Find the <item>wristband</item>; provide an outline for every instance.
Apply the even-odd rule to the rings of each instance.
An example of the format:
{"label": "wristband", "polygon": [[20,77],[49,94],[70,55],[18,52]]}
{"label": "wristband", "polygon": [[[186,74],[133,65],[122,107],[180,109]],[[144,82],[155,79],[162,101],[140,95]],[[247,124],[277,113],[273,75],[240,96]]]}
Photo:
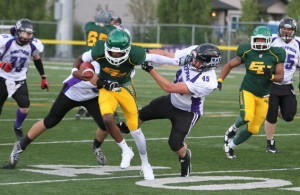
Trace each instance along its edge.
{"label": "wristband", "polygon": [[273,73],[270,79],[270,80],[274,80],[275,75]]}
{"label": "wristband", "polygon": [[72,74],[76,71],[78,71],[78,68],[72,68],[71,72]]}
{"label": "wristband", "polygon": [[222,78],[218,78],[218,80],[216,81],[223,83],[224,80]]}
{"label": "wristband", "polygon": [[47,79],[46,75],[41,75],[41,79]]}

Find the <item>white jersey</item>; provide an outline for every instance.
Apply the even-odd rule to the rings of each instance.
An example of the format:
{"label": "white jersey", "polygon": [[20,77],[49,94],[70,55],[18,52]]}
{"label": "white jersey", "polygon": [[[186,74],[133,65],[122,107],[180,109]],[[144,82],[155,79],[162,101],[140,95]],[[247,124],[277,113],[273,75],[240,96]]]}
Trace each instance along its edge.
{"label": "white jersey", "polygon": [[279,47],[283,48],[286,52],[286,59],[284,63],[284,78],[282,82],[281,83],[275,82],[274,83],[281,85],[292,84],[293,82],[293,76],[296,70],[296,67],[300,67],[300,41],[295,38],[288,43],[286,43],[277,35],[273,35],[272,40],[272,46]]}
{"label": "white jersey", "polygon": [[27,76],[27,74],[29,67],[29,63],[33,56],[40,54],[44,50],[44,46],[43,45],[39,39],[35,38],[28,44],[22,46],[18,45],[16,41],[16,37],[15,37],[10,34],[1,34],[0,37],[0,61],[11,63],[13,65],[13,69],[8,73],[1,69],[0,70],[0,77],[2,77],[8,80],[14,81],[18,81],[25,80]]}
{"label": "white jersey", "polygon": [[[98,96],[98,90],[96,86],[92,84],[88,81],[84,81],[74,77],[73,78],[72,73],[68,78],[63,81],[64,85],[66,85],[63,90],[64,94],[69,98],[72,100],[80,102],[92,99]],[[91,62],[94,66],[95,70],[95,74],[98,74],[100,69],[99,64],[95,61]]]}
{"label": "white jersey", "polygon": [[173,106],[179,109],[187,111],[196,113],[203,116],[203,109],[205,97],[211,94],[217,87],[217,79],[215,71],[212,69],[205,71],[201,72],[197,72],[192,70],[190,70],[188,66],[182,66],[177,72],[174,83],[179,82],[185,82],[186,85],[191,93],[192,94],[187,94],[171,93],[171,102]]}

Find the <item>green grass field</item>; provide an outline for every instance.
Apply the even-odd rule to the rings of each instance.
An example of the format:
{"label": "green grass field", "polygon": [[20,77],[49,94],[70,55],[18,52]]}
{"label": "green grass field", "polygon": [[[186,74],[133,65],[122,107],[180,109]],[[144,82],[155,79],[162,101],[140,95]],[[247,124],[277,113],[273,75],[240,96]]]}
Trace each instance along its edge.
{"label": "green grass field", "polygon": [[[300,190],[300,181],[299,110],[294,122],[288,123],[279,120],[276,137],[279,154],[269,154],[265,152],[266,140],[263,127],[261,127],[260,133],[237,147],[235,151],[237,157],[234,161],[226,158],[223,149],[223,134],[234,121],[239,111],[238,98],[238,91],[243,75],[243,68],[239,71],[233,71],[224,82],[222,92],[217,90],[206,99],[205,113],[192,130],[187,142],[192,152],[192,175],[188,178],[179,178],[180,166],[177,156],[170,150],[167,142],[170,130],[170,122],[166,120],[158,120],[145,123],[142,127],[147,140],[148,155],[156,177],[155,181],[144,181],[140,173],[140,161],[135,143],[129,134],[124,136],[128,143],[133,148],[135,155],[130,168],[122,170],[118,167],[121,160],[121,150],[109,136],[103,146],[107,159],[107,165],[102,167],[98,165],[91,149],[92,141],[95,135],[96,125],[91,118],[84,117],[80,120],[75,120],[76,109],[69,112],[60,124],[37,138],[26,150],[22,155],[16,169],[0,169],[0,194],[121,194],[246,194],[298,194]],[[22,126],[25,133],[32,125],[47,114],[61,87],[61,82],[70,74],[71,64],[65,65],[45,62],[45,68],[50,82],[50,89],[48,93],[40,89],[40,80],[36,70],[31,68],[28,75],[28,82],[31,100],[30,113]],[[13,145],[16,139],[12,130],[17,106],[12,99],[7,99],[0,120],[0,165],[6,165]],[[151,99],[166,94],[155,83],[149,75],[138,68],[134,80],[138,96],[137,99],[139,107],[147,104]],[[162,67],[159,72],[172,80],[177,68]],[[299,98],[299,92],[297,88],[296,93]]]}

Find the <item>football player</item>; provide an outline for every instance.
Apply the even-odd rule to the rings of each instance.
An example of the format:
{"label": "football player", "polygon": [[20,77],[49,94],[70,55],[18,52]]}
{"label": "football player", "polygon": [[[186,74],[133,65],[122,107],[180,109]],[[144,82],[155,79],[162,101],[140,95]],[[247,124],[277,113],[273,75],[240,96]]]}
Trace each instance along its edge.
{"label": "football player", "polygon": [[0,65],[0,114],[1,114],[3,105],[8,97],[12,97],[18,105],[18,107],[16,114],[16,119],[13,126],[14,131],[18,140],[20,140],[23,135],[22,128],[22,124],[26,118],[29,111],[30,100],[29,100],[27,83],[26,81],[29,68],[29,63],[32,59],[35,66],[41,77],[41,89],[49,89],[47,78],[44,71],[43,63],[41,59],[41,54],[44,49],[44,47],[40,40],[34,37],[34,29],[32,21],[28,19],[21,19],[16,22],[16,26],[11,28],[11,34],[0,34],[0,54],[1,58]]}
{"label": "football player", "polygon": [[[154,179],[153,171],[148,159],[146,147],[146,141],[143,133],[138,123],[138,110],[136,102],[136,96],[133,84],[132,83],[131,74],[136,65],[141,65],[145,60],[146,54],[144,48],[137,46],[131,44],[130,36],[123,29],[115,29],[109,33],[106,41],[98,40],[92,49],[82,54],[82,58],[77,59],[74,63],[74,67],[78,68],[80,64],[84,61],[90,62],[94,60],[101,64],[100,69],[99,78],[95,84],[100,88],[102,84],[102,80],[108,80],[120,84],[114,88],[112,92],[104,89],[99,89],[99,105],[102,115],[105,127],[121,148],[122,150],[122,160],[120,164],[120,168],[126,168],[130,166],[130,162],[134,155],[133,151],[129,148],[114,121],[114,113],[119,104],[126,119],[126,123],[136,143],[140,156],[142,164],[142,171],[146,180],[150,180]],[[79,70],[72,73],[75,77],[80,78]]]}
{"label": "football player", "polygon": [[[95,21],[91,21],[86,23],[84,29],[85,33],[86,45],[86,51],[90,50],[98,40],[106,40],[108,34],[113,30],[117,28],[117,27],[113,25],[113,18],[112,13],[106,10],[101,10],[97,12],[95,17]],[[89,117],[89,113],[87,112],[85,107],[81,106],[77,112],[75,116],[77,120],[81,118],[84,114]]]}
{"label": "football player", "polygon": [[[10,167],[14,168],[19,160],[20,156],[30,143],[36,139],[40,135],[48,129],[55,127],[71,109],[80,106],[84,106],[89,112],[98,126],[98,132],[99,136],[103,137],[103,142],[107,134],[105,127],[103,123],[101,115],[98,104],[98,89],[88,81],[84,81],[74,77],[71,74],[63,83],[63,87],[54,103],[53,104],[47,116],[43,119],[35,123],[30,129],[25,137],[15,143],[13,149],[9,158]],[[106,165],[106,159],[100,147],[93,148],[96,155],[98,161],[100,165]],[[101,87],[104,87],[108,90],[112,88],[113,83],[109,83],[103,80]],[[98,73],[99,71],[99,66],[95,66],[95,72]],[[97,79],[96,73],[93,79]],[[97,145],[94,140],[93,146]]]}
{"label": "football player", "polygon": [[[142,65],[142,69],[149,73],[161,88],[166,91],[168,95],[159,97],[153,100],[147,105],[142,108],[139,113],[139,118],[142,122],[155,119],[168,119],[172,122],[171,131],[169,139],[169,145],[172,151],[177,152],[181,166],[181,177],[187,177],[190,175],[191,167],[191,152],[186,143],[186,139],[192,128],[203,113],[203,109],[205,97],[211,94],[217,87],[217,78],[214,70],[218,65],[221,60],[221,53],[217,46],[207,43],[196,46],[192,46],[183,50],[176,51],[175,55],[170,54],[178,59],[182,58],[186,59],[182,66],[177,72],[174,81],[174,83],[163,77],[147,62]],[[176,65],[179,65],[178,60]]]}
{"label": "football player", "polygon": [[[272,42],[272,46],[278,47],[282,47],[286,52],[286,58],[284,64],[284,78],[282,82],[273,82],[270,96],[269,101],[269,108],[265,122],[265,131],[267,139],[267,145],[266,152],[273,153],[277,153],[278,151],[275,145],[274,137],[276,126],[278,114],[285,121],[289,122],[293,120],[297,110],[297,103],[296,96],[294,91],[293,82],[293,78],[296,68],[300,66],[300,41],[296,39],[295,35],[297,30],[297,24],[294,19],[289,17],[284,17],[280,22],[278,29],[278,34],[273,37]],[[299,91],[300,89],[300,83],[299,85]]]}
{"label": "football player", "polygon": [[[271,44],[272,35],[270,29],[265,26],[259,26],[254,29],[251,38],[251,44],[247,44],[239,45],[236,54],[237,56],[232,59],[224,65],[218,79],[218,87],[221,91],[223,81],[234,67],[244,64],[246,69],[246,73],[242,82],[239,95],[240,113],[235,122],[226,132],[224,138],[224,148],[227,158],[232,159],[236,158],[233,148],[249,139],[253,134],[257,134],[267,115],[269,104],[268,105],[272,82],[282,82],[284,75],[283,63],[284,63],[286,55],[284,49],[277,47],[272,47]],[[235,135],[239,128],[244,125],[246,125],[236,136]]]}

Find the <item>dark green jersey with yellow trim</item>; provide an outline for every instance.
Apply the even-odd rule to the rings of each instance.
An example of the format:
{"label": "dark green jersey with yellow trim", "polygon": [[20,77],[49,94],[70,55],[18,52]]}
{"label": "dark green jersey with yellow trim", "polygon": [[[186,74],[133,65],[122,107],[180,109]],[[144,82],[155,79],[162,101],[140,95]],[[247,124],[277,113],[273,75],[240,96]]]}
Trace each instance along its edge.
{"label": "dark green jersey with yellow trim", "polygon": [[145,49],[142,47],[134,45],[131,45],[131,49],[129,54],[129,58],[124,62],[117,66],[111,64],[106,60],[105,55],[104,45],[105,41],[97,41],[94,47],[93,46],[91,50],[92,52],[92,56],[93,60],[95,60],[100,64],[100,68],[99,77],[101,79],[115,81],[120,82],[118,83],[123,84],[127,82],[131,79],[130,75],[135,66],[144,63],[146,56]]}
{"label": "dark green jersey with yellow trim", "polygon": [[286,55],[285,50],[279,47],[272,47],[268,50],[264,51],[257,51],[252,49],[250,44],[245,44],[239,46],[236,53],[241,59],[244,64],[246,69],[246,73],[243,80],[241,85],[240,90],[246,90],[250,92],[259,97],[263,97],[270,94],[272,81],[267,78],[264,74],[262,69],[266,66],[271,69],[272,74],[276,73],[275,72],[275,68],[278,63],[284,63]]}
{"label": "dark green jersey with yellow trim", "polygon": [[89,22],[85,24],[86,40],[86,51],[90,50],[98,40],[106,40],[109,33],[118,27],[111,25],[107,25],[101,24],[99,25],[94,22]]}

